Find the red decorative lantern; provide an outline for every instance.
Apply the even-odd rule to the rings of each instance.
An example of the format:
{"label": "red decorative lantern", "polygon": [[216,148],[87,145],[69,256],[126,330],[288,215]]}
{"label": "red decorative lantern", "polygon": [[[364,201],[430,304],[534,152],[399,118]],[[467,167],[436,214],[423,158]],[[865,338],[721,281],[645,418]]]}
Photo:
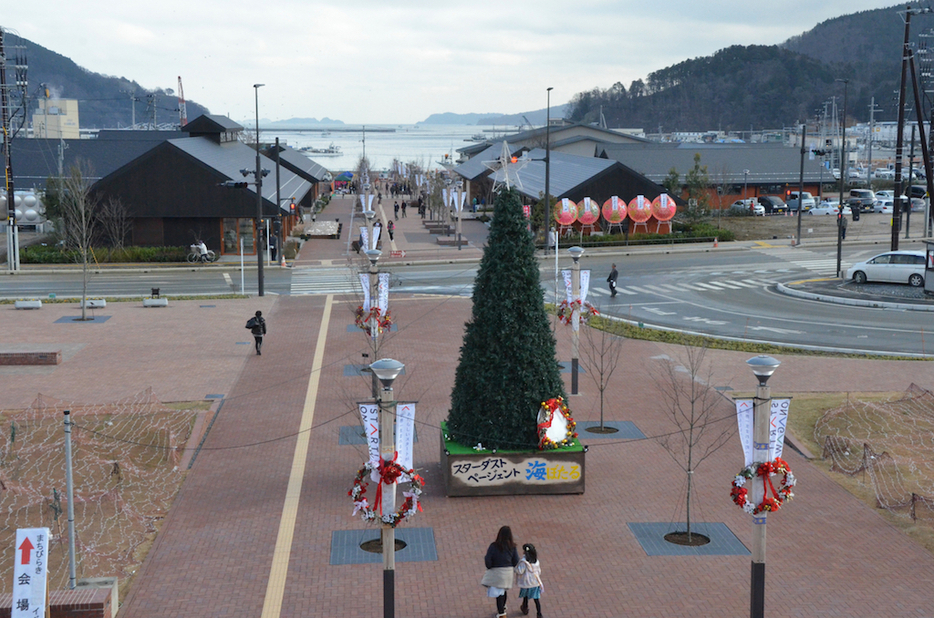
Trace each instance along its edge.
{"label": "red decorative lantern", "polygon": [[556,203],[554,209],[554,218],[556,222],[563,226],[570,226],[577,220],[578,214],[578,207],[576,203],[566,198],[563,198]]}
{"label": "red decorative lantern", "polygon": [[658,221],[668,221],[672,219],[676,212],[676,205],[673,199],[668,195],[664,193],[661,194],[652,201],[652,213]]}
{"label": "red decorative lantern", "polygon": [[652,202],[642,195],[639,195],[628,203],[628,215],[633,222],[638,223],[645,223],[652,215]]}
{"label": "red decorative lantern", "polygon": [[627,207],[626,202],[617,196],[614,196],[604,202],[602,209],[602,213],[605,220],[611,224],[618,224],[625,220],[627,213]]}
{"label": "red decorative lantern", "polygon": [[578,206],[578,221],[584,225],[591,225],[600,219],[600,208],[596,202],[589,197],[585,197]]}

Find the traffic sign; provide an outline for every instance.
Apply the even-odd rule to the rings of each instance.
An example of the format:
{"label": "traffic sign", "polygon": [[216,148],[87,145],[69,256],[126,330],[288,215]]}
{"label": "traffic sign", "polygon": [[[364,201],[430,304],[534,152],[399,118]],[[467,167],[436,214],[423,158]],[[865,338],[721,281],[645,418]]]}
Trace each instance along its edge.
{"label": "traffic sign", "polygon": [[30,529],[18,529],[16,535],[13,590],[12,599],[11,618],[31,618],[46,616],[47,592],[48,552],[50,533],[49,528],[34,528]]}
{"label": "traffic sign", "polygon": [[406,251],[402,250],[397,250],[395,251],[391,251],[391,257],[405,258],[404,257],[406,256]]}

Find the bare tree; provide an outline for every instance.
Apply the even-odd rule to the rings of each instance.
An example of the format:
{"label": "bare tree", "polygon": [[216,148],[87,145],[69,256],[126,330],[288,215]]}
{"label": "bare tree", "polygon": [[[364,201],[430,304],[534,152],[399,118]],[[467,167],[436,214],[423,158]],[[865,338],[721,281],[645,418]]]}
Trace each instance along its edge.
{"label": "bare tree", "polygon": [[600,396],[600,421],[599,432],[605,432],[604,420],[605,394],[613,374],[618,366],[621,355],[623,338],[609,331],[605,328],[596,328],[592,326],[583,327],[586,344],[581,348],[582,355],[581,359],[588,375],[598,389]]}
{"label": "bare tree", "polygon": [[82,311],[81,320],[86,320],[87,289],[89,278],[89,260],[92,254],[92,246],[95,236],[99,212],[99,202],[90,194],[89,169],[87,164],[80,162],[71,168],[68,176],[64,178],[62,185],[63,190],[60,204],[63,228],[61,232],[64,238],[66,245],[76,250],[76,261],[82,264],[82,298],[81,305]]}
{"label": "bare tree", "polygon": [[725,444],[736,430],[736,423],[726,422],[714,415],[723,398],[711,385],[712,372],[709,363],[705,363],[706,347],[700,348],[685,346],[681,359],[664,358],[660,362],[664,368],[654,377],[657,389],[675,430],[658,438],[660,444],[687,475],[686,513],[687,539],[691,542],[691,510],[693,474],[700,464]]}
{"label": "bare tree", "polygon": [[116,249],[122,249],[125,241],[131,232],[132,226],[132,221],[128,216],[127,209],[119,199],[110,198],[100,206],[99,220],[102,231],[108,243]]}

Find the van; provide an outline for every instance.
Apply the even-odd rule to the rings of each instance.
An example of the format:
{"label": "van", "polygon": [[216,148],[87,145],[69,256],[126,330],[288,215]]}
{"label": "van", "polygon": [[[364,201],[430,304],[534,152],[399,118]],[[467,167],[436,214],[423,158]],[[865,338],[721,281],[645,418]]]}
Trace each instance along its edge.
{"label": "van", "polygon": [[812,195],[808,192],[801,192],[802,199],[799,200],[798,191],[788,191],[786,200],[785,201],[791,211],[797,211],[799,208],[799,201],[804,204],[802,208],[806,211],[814,207],[816,203]]}

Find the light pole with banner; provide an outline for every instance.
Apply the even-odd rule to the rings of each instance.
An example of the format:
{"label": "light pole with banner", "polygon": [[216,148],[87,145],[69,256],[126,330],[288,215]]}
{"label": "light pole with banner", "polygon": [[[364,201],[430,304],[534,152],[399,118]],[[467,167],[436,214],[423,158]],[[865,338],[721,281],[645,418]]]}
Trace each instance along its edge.
{"label": "light pole with banner", "polygon": [[578,246],[574,246],[567,249],[573,260],[572,271],[572,313],[571,317],[572,323],[572,358],[571,360],[572,368],[571,395],[578,395],[579,359],[579,342],[580,312],[582,307],[581,296],[581,276],[579,259],[584,254],[584,249]]}
{"label": "light pole with banner", "polygon": [[258,296],[264,296],[264,264],[263,253],[260,249],[260,242],[262,235],[263,218],[262,205],[262,177],[269,172],[261,169],[260,146],[260,137],[258,119],[258,90],[265,84],[254,84],[255,100],[255,135],[256,165],[254,174],[256,195],[256,217],[254,243],[257,256]]}

